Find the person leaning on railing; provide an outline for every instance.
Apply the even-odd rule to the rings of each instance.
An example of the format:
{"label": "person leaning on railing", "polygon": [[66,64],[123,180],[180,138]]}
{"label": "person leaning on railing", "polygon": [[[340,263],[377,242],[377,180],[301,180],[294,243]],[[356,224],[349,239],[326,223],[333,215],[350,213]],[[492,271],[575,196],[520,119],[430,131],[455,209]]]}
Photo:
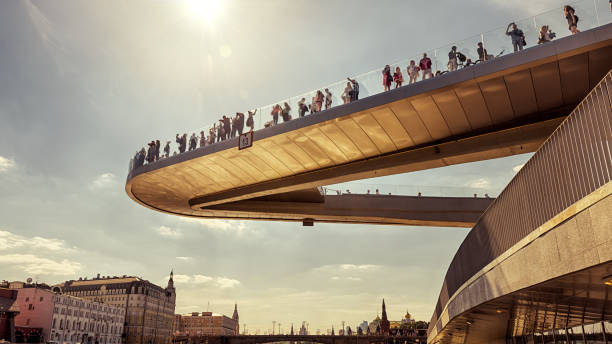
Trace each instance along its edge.
{"label": "person leaning on railing", "polygon": [[556,35],[555,33],[550,30],[548,25],[545,25],[540,28],[538,38],[538,44],[540,44],[552,41],[552,40]]}

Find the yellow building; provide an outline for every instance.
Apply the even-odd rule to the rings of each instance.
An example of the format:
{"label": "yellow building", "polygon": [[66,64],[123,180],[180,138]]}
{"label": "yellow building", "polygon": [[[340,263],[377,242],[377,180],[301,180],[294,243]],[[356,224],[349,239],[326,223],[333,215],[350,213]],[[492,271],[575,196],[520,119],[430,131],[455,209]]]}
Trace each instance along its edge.
{"label": "yellow building", "polygon": [[114,276],[97,277],[90,280],[81,278],[64,282],[53,287],[54,291],[88,300],[95,301],[115,306],[122,307],[125,311],[125,327],[122,335],[124,344],[171,344],[176,297],[176,293],[173,283],[173,273],[171,272],[167,287],[163,288],[139,277],[127,276],[118,277]]}
{"label": "yellow building", "polygon": [[237,309],[235,308],[233,319],[224,315],[208,312],[203,312],[201,313],[195,312],[183,315],[175,315],[174,322],[174,335],[178,336],[182,335],[189,336],[203,336],[208,335],[221,336],[238,335]]}

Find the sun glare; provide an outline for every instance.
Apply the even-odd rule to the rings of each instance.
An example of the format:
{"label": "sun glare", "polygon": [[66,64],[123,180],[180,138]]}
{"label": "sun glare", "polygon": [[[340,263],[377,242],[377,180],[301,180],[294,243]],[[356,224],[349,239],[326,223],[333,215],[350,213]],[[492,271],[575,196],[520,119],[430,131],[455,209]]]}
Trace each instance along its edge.
{"label": "sun glare", "polygon": [[189,14],[193,16],[197,20],[202,20],[210,24],[217,16],[222,9],[225,1],[223,0],[186,0],[186,7]]}

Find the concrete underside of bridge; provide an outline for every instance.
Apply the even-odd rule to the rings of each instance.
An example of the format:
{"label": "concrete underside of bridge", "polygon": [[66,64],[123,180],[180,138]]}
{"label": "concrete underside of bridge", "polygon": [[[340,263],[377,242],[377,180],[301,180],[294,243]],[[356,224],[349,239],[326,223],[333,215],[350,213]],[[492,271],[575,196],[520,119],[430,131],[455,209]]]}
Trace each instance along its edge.
{"label": "concrete underside of bridge", "polygon": [[429,197],[363,194],[321,195],[316,188],[311,193],[316,193],[321,197],[307,197],[293,196],[294,193],[274,195],[253,199],[215,205],[202,209],[202,217],[235,219],[242,218],[265,220],[295,221],[320,222],[378,224],[453,227],[462,227],[471,228],[494,199],[491,198],[457,197]]}
{"label": "concrete underside of bridge", "polygon": [[[282,193],[289,193],[337,183],[434,168],[501,157],[535,151],[588,92],[612,66],[612,25],[606,25],[583,33],[538,46],[388,92],[371,96],[353,103],[337,106],[323,112],[256,131],[252,148],[238,150],[235,139],[204,147],[137,168],[127,176],[126,191],[133,200],[154,210],[179,215],[201,217],[258,218],[262,212],[244,206],[260,204],[254,202],[220,206],[224,204]],[[328,214],[322,220],[330,221],[375,223],[345,213],[335,217]],[[263,217],[294,221],[303,214],[290,214],[286,212],[266,212]],[[406,223],[419,224],[419,219],[406,219]]]}
{"label": "concrete underside of bridge", "polygon": [[[542,228],[558,223],[545,231],[537,231],[517,244],[513,248],[483,269],[462,287],[447,304],[437,327],[428,335],[428,343],[506,343],[506,337],[524,337],[531,340],[533,334],[539,335],[552,329],[565,329],[612,319],[612,288],[603,283],[612,277],[612,182],[585,198],[580,203],[554,218]],[[572,338],[582,339],[582,333],[574,333]],[[565,334],[559,336],[558,340],[565,340]]]}

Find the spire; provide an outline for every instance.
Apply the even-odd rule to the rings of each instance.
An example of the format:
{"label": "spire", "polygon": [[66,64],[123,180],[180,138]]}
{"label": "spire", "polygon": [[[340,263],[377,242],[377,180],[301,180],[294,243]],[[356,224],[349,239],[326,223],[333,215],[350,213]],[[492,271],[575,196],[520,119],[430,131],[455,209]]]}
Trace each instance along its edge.
{"label": "spire", "polygon": [[291,326],[290,335],[293,336],[294,335],[294,331],[293,324],[291,324]]}
{"label": "spire", "polygon": [[237,309],[237,303],[235,303],[235,306],[232,318],[233,319],[237,321],[238,321],[239,317]]}
{"label": "spire", "polygon": [[332,324],[332,328],[331,335],[334,336],[335,335],[334,330],[334,328]]}
{"label": "spire", "polygon": [[383,297],[382,306],[382,320],[387,320],[387,316],[385,302]]}
{"label": "spire", "polygon": [[174,288],[173,279],[173,269],[171,269],[170,276],[168,282],[167,289],[172,289]]}

